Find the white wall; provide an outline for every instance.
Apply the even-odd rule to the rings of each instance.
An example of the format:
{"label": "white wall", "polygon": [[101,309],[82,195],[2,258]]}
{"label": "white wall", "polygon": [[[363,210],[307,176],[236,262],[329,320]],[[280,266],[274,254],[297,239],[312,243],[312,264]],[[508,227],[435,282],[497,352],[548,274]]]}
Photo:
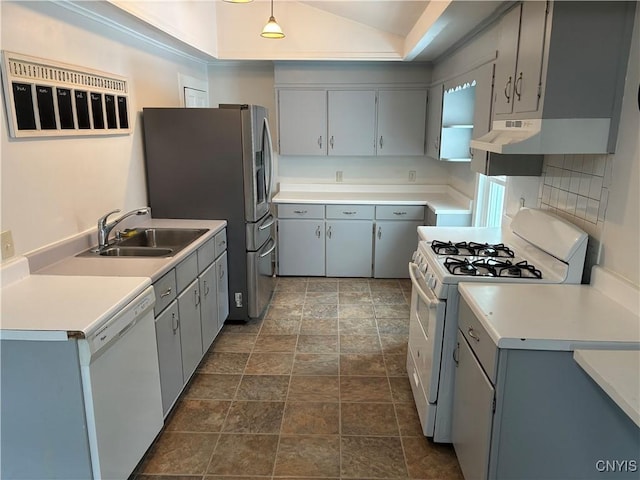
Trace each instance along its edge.
{"label": "white wall", "polygon": [[51,2],[21,2],[1,1],[2,49],[122,75],[130,80],[130,100],[133,134],[121,136],[41,139],[9,139],[3,113],[1,148],[1,230],[12,230],[17,255],[24,253],[94,227],[99,216],[116,207],[126,211],[146,204],[143,150],[140,112],[143,106],[179,106],[178,74],[206,80],[206,68],[202,63],[171,54],[74,13]]}

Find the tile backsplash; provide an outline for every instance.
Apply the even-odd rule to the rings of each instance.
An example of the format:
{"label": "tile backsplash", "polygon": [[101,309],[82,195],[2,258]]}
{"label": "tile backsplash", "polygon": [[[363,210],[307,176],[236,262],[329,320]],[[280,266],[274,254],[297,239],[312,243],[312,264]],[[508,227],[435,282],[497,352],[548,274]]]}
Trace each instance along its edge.
{"label": "tile backsplash", "polygon": [[543,167],[543,180],[540,185],[539,198],[540,208],[549,210],[581,228],[589,234],[589,241],[583,282],[589,280],[591,266],[598,263],[602,235],[612,177],[612,156],[607,154],[592,155],[578,154],[566,154],[562,155],[549,155],[545,156]]}

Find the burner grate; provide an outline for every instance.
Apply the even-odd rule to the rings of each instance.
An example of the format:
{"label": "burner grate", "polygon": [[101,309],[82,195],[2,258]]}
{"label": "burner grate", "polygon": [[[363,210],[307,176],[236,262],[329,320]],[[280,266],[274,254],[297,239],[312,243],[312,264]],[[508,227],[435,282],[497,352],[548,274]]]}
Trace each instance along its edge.
{"label": "burner grate", "polygon": [[448,255],[471,256],[487,257],[514,258],[514,252],[502,243],[498,244],[494,244],[471,242],[457,242],[457,243],[434,240],[431,245],[432,250],[439,255]]}
{"label": "burner grate", "polygon": [[444,262],[445,267],[450,274],[461,276],[505,277],[514,278],[523,278],[542,279],[542,272],[524,260],[516,263],[515,264],[508,260],[500,260],[492,258],[482,258],[474,261],[464,258],[447,257]]}

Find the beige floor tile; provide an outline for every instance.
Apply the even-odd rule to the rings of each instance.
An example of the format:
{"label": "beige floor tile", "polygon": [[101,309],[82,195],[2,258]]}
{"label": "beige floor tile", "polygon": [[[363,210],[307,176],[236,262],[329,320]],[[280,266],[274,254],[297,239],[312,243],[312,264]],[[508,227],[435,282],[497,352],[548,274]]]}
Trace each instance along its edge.
{"label": "beige floor tile", "polygon": [[244,401],[235,401],[231,406],[222,431],[226,433],[265,433],[278,434],[280,431],[284,409],[284,402]]}
{"label": "beige floor tile", "polygon": [[271,305],[269,306],[263,320],[278,319],[300,319],[302,315],[303,305],[302,299],[299,304],[275,305]]}
{"label": "beige floor tile", "polygon": [[363,354],[340,354],[340,375],[359,376],[386,376],[386,371],[384,357],[379,354]]}
{"label": "beige floor tile", "polygon": [[239,400],[283,401],[286,399],[290,376],[286,375],[244,375],[239,385],[236,397]]}
{"label": "beige floor tile", "polygon": [[165,432],[153,446],[144,461],[141,472],[147,474],[188,474],[201,475],[205,473],[210,458],[218,439],[219,435],[210,433],[193,433]]}
{"label": "beige floor tile", "polygon": [[423,437],[403,437],[402,441],[405,454],[408,471],[410,478],[421,479],[458,480],[464,480],[452,446],[448,444],[436,444]]}
{"label": "beige floor tile", "polygon": [[249,357],[249,352],[244,352],[240,353],[234,352],[218,352],[214,351],[208,353],[203,359],[197,370],[201,373],[224,374],[241,374],[243,373]]}
{"label": "beige floor tile", "polygon": [[304,300],[304,296],[302,292],[280,291],[275,291],[271,300],[271,305],[286,305],[299,303]]}
{"label": "beige floor tile", "polygon": [[166,426],[166,431],[203,432],[220,432],[232,401],[208,400],[197,400],[183,399],[175,407]]}
{"label": "beige floor tile", "polygon": [[338,296],[337,292],[307,292],[307,293],[304,299],[306,305],[315,304],[334,304],[334,305],[338,303]]}
{"label": "beige floor tile", "polygon": [[302,320],[299,333],[302,335],[337,335],[338,331],[338,320],[335,318],[323,319],[307,318]]}
{"label": "beige floor tile", "polygon": [[228,400],[233,399],[241,379],[241,375],[208,374],[196,372],[191,380],[184,396],[191,399],[205,399]]}
{"label": "beige floor tile", "polygon": [[340,406],[338,402],[302,402],[288,401],[286,405],[282,427],[282,434],[336,434],[340,433],[339,424],[339,418]]}
{"label": "beige floor tile", "polygon": [[294,360],[292,375],[338,375],[339,371],[339,354],[318,354],[296,353]]}
{"label": "beige floor tile", "polygon": [[339,282],[339,292],[360,292],[364,291],[366,292],[370,292],[369,283],[368,279],[364,278],[340,278],[338,284]]}
{"label": "beige floor tile", "polygon": [[296,318],[273,318],[264,320],[260,333],[262,335],[296,335],[300,332],[301,319],[301,315]]}
{"label": "beige floor tile", "polygon": [[207,473],[222,475],[235,475],[239,473],[244,475],[271,476],[273,469],[277,450],[279,435],[251,434],[222,434],[214,452]]}
{"label": "beige floor tile", "polygon": [[407,305],[407,300],[405,296],[401,290],[394,290],[393,291],[383,290],[374,290],[371,295],[373,303],[377,305]]}
{"label": "beige floor tile", "polygon": [[340,376],[340,401],[345,402],[391,402],[392,398],[388,380],[386,377],[370,377],[348,376]]}
{"label": "beige floor tile", "polygon": [[221,332],[213,343],[211,351],[218,352],[250,352],[253,348],[256,338],[256,334],[242,334]]}
{"label": "beige floor tile", "polygon": [[312,292],[338,292],[338,285],[337,281],[332,281],[329,279],[325,281],[310,280],[307,286],[307,293]]}
{"label": "beige floor tile", "polygon": [[252,319],[248,321],[237,321],[227,320],[224,325],[222,332],[227,333],[242,333],[246,334],[253,333],[257,333],[260,329],[262,325],[262,319]]}
{"label": "beige floor tile", "polygon": [[378,333],[377,323],[374,317],[367,318],[363,317],[345,318],[341,317],[339,320],[339,333],[345,335],[351,334],[366,335],[377,335]]}
{"label": "beige floor tile", "polygon": [[409,331],[409,317],[405,318],[394,318],[390,319],[378,318],[377,321],[378,328],[380,335],[385,335],[389,334],[394,335],[408,335]]}
{"label": "beige floor tile", "polygon": [[307,278],[301,277],[279,277],[275,287],[275,291],[288,291],[305,292],[308,282]]}
{"label": "beige floor tile", "polygon": [[410,310],[407,304],[401,305],[374,305],[375,315],[376,318],[402,318],[404,319],[409,318]]}
{"label": "beige floor tile", "polygon": [[341,292],[339,294],[339,305],[358,304],[372,304],[372,298],[369,291]]}
{"label": "beige floor tile", "polygon": [[338,353],[338,335],[301,335],[298,336],[298,342],[296,347],[297,353],[314,353],[323,354]]}
{"label": "beige floor tile", "polygon": [[362,318],[374,318],[375,314],[374,313],[373,305],[361,304],[363,305],[339,305],[338,314],[340,319],[351,318],[359,319]]}
{"label": "beige floor tile", "polygon": [[261,332],[256,341],[253,351],[256,352],[273,352],[290,353],[294,352],[297,340],[297,335],[268,335]]}
{"label": "beige floor tile", "polygon": [[274,473],[277,476],[308,476],[335,477],[340,474],[340,436],[328,436],[282,435],[280,441]]}
{"label": "beige floor tile", "polygon": [[326,318],[337,318],[338,313],[338,306],[335,304],[305,304],[303,311],[303,319]]}
{"label": "beige floor tile", "polygon": [[369,282],[372,293],[375,291],[387,291],[391,292],[393,291],[397,291],[401,289],[401,284],[398,279],[370,279]]}
{"label": "beige floor tile", "polygon": [[289,388],[288,401],[328,402],[334,402],[339,400],[339,384],[337,376],[292,376]]}
{"label": "beige floor tile", "polygon": [[340,335],[340,353],[377,353],[381,354],[382,352],[381,346],[377,335]]}
{"label": "beige floor tile", "polygon": [[394,335],[380,334],[380,340],[383,354],[388,355],[403,355],[406,357],[407,353],[408,335]]}
{"label": "beige floor tile", "polygon": [[407,478],[407,473],[400,437],[343,436],[341,438],[341,478]]}
{"label": "beige floor tile", "polygon": [[342,402],[340,414],[341,422],[341,435],[399,436],[399,430],[393,404],[389,403],[350,403]]}
{"label": "beige floor tile", "polygon": [[252,375],[286,375],[290,374],[292,369],[294,356],[293,353],[265,353],[255,352],[250,355],[245,371],[245,374]]}
{"label": "beige floor tile", "polygon": [[403,403],[409,403],[413,404],[414,400],[409,380],[405,377],[390,377],[389,382],[391,386],[392,396],[394,402]]}
{"label": "beige floor tile", "polygon": [[411,436],[424,437],[417,410],[413,403],[395,403],[394,405],[401,436]]}
{"label": "beige floor tile", "polygon": [[389,376],[397,376],[406,377],[407,375],[406,363],[407,359],[406,355],[384,355],[384,359],[388,377]]}

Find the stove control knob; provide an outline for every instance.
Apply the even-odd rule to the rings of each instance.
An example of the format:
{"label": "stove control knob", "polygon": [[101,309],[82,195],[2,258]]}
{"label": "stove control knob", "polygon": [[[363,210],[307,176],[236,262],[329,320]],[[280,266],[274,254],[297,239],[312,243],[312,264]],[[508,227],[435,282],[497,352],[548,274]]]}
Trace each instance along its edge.
{"label": "stove control knob", "polygon": [[419,266],[419,270],[424,274],[426,275],[426,273],[428,269],[428,265],[425,263],[424,263]]}
{"label": "stove control knob", "polygon": [[420,255],[418,251],[414,251],[412,255],[412,262],[417,263],[419,263],[415,261],[420,258]]}
{"label": "stove control knob", "polygon": [[435,275],[431,274],[428,279],[427,285],[428,283],[429,288],[434,289],[435,289],[437,282]]}

